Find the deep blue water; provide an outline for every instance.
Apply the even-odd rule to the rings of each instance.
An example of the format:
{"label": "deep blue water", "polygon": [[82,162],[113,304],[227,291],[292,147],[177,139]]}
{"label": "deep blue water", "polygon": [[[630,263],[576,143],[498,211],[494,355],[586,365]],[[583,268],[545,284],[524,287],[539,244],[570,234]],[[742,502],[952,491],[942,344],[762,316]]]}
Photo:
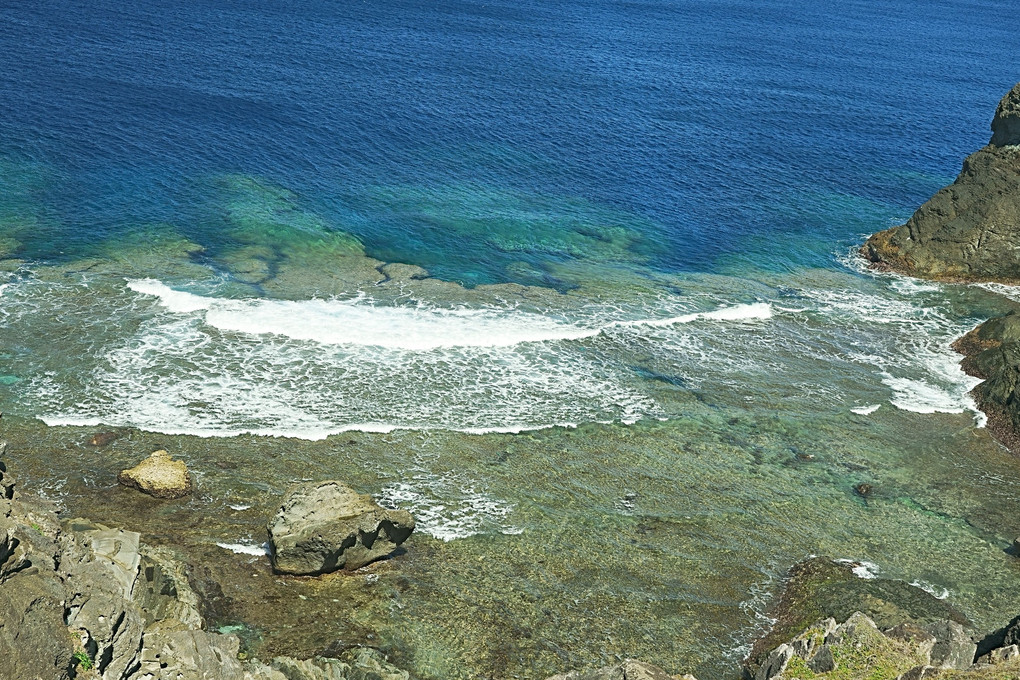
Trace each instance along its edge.
{"label": "deep blue water", "polygon": [[[580,220],[602,227],[622,223],[644,235],[633,249],[657,269],[699,271],[826,266],[840,246],[903,218],[958,171],[961,157],[986,142],[993,105],[1020,74],[1016,35],[1004,2],[491,2],[142,2],[6,3],[0,10],[0,154],[19,169],[4,174],[2,191],[26,201],[41,220],[21,251],[30,257],[58,258],[108,235],[154,222],[169,222],[214,251],[220,239],[215,206],[204,200],[213,177],[225,173],[251,174],[289,189],[334,227],[356,233],[378,258],[422,264],[438,275],[470,284],[519,278],[503,267],[521,259],[534,265],[575,256],[558,245],[554,233]],[[497,247],[477,233],[497,229],[513,234],[514,247]]]}

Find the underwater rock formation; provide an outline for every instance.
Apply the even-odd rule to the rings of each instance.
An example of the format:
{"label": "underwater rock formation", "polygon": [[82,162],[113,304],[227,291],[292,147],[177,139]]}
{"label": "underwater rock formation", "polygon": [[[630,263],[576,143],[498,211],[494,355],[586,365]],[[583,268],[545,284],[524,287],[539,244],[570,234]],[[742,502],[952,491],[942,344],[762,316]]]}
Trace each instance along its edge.
{"label": "underwater rock formation", "polygon": [[555,675],[546,680],[674,680],[674,677],[680,680],[696,680],[693,676],[687,675],[681,676],[671,676],[661,669],[651,664],[633,659],[627,659],[620,663],[588,672],[571,671],[570,673]]}

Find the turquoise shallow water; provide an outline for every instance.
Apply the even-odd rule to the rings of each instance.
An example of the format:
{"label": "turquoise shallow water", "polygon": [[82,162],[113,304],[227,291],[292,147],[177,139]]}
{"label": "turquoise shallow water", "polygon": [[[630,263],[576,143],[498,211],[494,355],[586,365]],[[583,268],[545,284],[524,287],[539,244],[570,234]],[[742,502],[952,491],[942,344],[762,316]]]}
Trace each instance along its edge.
{"label": "turquoise shallow water", "polygon": [[[1012,83],[1010,40],[995,3],[780,5],[705,3],[401,4],[349,6],[216,3],[2,7],[0,42],[12,59],[0,77],[0,410],[20,477],[73,512],[135,528],[200,564],[223,593],[213,624],[242,626],[251,653],[315,653],[337,638],[379,645],[422,678],[535,678],[633,655],[706,679],[733,677],[788,566],[813,553],[868,562],[880,574],[917,583],[956,604],[983,629],[1015,616],[1016,562],[1003,551],[1017,533],[1019,463],[987,436],[950,343],[982,319],[1014,307],[1014,289],[938,285],[866,272],[852,254],[864,235],[896,223],[954,175],[964,154],[982,144],[995,101]],[[314,583],[274,580],[260,551],[265,519],[289,482],[337,476],[420,519],[406,553],[366,574]],[[184,504],[152,504],[116,487],[115,472],[159,446],[189,462],[200,492]],[[92,433],[113,428],[123,435],[105,450],[87,446]],[[862,481],[876,489],[866,501],[852,491]]]}

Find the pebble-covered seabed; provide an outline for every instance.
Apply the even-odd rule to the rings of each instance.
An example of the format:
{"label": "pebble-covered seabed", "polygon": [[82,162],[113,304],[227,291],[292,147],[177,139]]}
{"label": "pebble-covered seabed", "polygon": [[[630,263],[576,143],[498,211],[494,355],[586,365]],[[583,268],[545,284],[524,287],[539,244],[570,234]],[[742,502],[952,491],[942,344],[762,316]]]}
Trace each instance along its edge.
{"label": "pebble-covered seabed", "polygon": [[[938,285],[867,273],[848,254],[840,267],[742,276],[656,273],[617,255],[581,258],[556,273],[561,288],[496,285],[468,289],[365,257],[356,238],[319,230],[282,189],[248,178],[230,177],[238,208],[229,218],[262,254],[248,261],[236,252],[210,252],[168,227],[153,226],[142,241],[112,241],[87,256],[59,264],[10,260],[0,299],[4,418],[9,464],[27,489],[37,489],[73,514],[140,531],[148,542],[176,546],[191,563],[212,624],[241,634],[247,655],[312,654],[335,642],[376,644],[421,678],[536,678],[629,655],[708,679],[733,677],[786,568],[812,553],[852,559],[950,598],[983,630],[1014,617],[1020,564],[1005,551],[1020,528],[1020,461],[990,439],[967,393],[976,382],[960,372],[949,343],[984,317],[1013,307],[1006,289]],[[416,514],[420,527],[397,557],[357,572],[312,579],[273,577],[263,552],[264,524],[290,482],[334,477]],[[199,489],[190,501],[160,502],[116,485],[116,473],[159,447],[188,462]],[[112,430],[122,435],[104,447],[88,445],[93,433]],[[256,224],[283,214],[302,218],[274,229]],[[862,481],[873,488],[866,498],[853,490]]]}

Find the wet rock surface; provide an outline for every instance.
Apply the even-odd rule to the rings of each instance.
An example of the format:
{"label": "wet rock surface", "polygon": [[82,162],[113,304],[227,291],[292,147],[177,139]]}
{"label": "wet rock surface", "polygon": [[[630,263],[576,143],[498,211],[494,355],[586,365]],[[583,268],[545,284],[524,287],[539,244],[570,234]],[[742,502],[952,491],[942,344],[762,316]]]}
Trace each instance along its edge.
{"label": "wet rock surface", "polygon": [[323,574],[341,569],[353,570],[389,555],[409,537],[415,526],[413,518],[407,511],[385,509],[373,502],[369,496],[358,493],[340,482],[329,481],[295,485],[290,490],[268,528],[274,570],[283,573],[301,575]]}

